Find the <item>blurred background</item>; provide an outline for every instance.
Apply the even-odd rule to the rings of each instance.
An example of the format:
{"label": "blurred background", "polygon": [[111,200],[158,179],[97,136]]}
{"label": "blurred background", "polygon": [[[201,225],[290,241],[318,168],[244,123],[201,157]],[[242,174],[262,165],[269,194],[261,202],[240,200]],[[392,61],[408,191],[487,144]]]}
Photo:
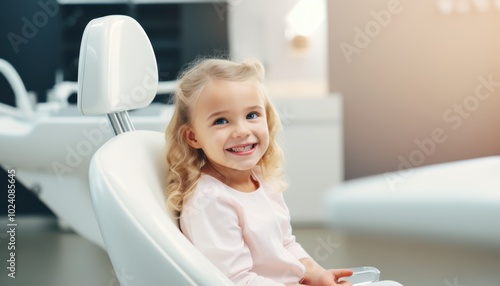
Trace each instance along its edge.
{"label": "blurred background", "polygon": [[[412,167],[451,161],[500,154],[500,136],[494,124],[500,117],[497,111],[500,105],[498,85],[500,81],[500,59],[496,52],[500,45],[500,39],[496,35],[500,22],[498,1],[451,0],[435,1],[328,1],[329,89],[342,93],[344,102],[345,170],[346,179],[397,170],[402,162],[408,161]],[[428,155],[421,159],[411,153],[420,148],[417,142],[432,138],[432,132],[437,128],[443,130],[445,139]],[[492,79],[491,90],[478,90],[484,79]],[[489,94],[482,99],[480,93]]]}
{"label": "blurred background", "polygon": [[[106,253],[99,245],[93,216],[86,190],[86,171],[91,154],[84,154],[83,161],[62,177],[57,175],[54,162],[68,163],[68,152],[76,149],[85,138],[79,130],[95,130],[98,118],[84,119],[75,113],[76,93],[71,84],[77,82],[79,49],[83,31],[90,19],[113,14],[130,15],[141,24],[150,39],[157,58],[160,81],[173,84],[182,68],[198,57],[228,57],[238,61],[250,58],[260,59],[266,68],[266,86],[280,113],[284,127],[284,147],[287,157],[287,172],[291,185],[286,195],[297,237],[312,256],[326,267],[375,266],[382,270],[382,278],[395,280],[405,285],[472,285],[491,286],[500,285],[500,247],[452,240],[415,236],[410,232],[391,233],[345,229],[330,225],[327,212],[318,207],[325,192],[348,181],[421,167],[500,154],[500,134],[496,122],[500,122],[500,2],[496,0],[374,0],[370,1],[324,0],[230,0],[226,1],[96,0],[29,0],[0,3],[0,58],[10,63],[20,76],[35,112],[37,104],[51,102],[60,103],[41,117],[18,119],[0,113],[0,151],[1,181],[8,182],[7,170],[16,169],[16,213],[19,223],[17,235],[18,279],[8,278],[5,266],[0,274],[0,285],[118,285],[117,275],[128,275],[113,270]],[[5,76],[0,76],[0,102],[11,107],[20,106],[15,91]],[[7,259],[7,200],[1,199],[0,258]],[[157,95],[151,114],[169,105],[170,90]],[[144,127],[163,130],[167,123],[162,116],[160,120]],[[483,200],[498,202],[499,189]],[[61,134],[44,132],[46,124],[51,131],[60,130]],[[487,224],[485,229],[498,229],[498,224]],[[42,137],[28,137],[38,129]],[[495,219],[499,212],[483,215]],[[418,208],[425,213],[426,203]],[[464,221],[463,229],[473,222]],[[59,157],[42,157],[57,153]]]}

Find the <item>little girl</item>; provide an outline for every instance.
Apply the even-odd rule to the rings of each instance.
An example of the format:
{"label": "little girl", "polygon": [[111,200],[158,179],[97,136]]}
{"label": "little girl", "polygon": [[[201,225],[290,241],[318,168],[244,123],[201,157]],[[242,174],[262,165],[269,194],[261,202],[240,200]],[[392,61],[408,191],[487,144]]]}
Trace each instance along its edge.
{"label": "little girl", "polygon": [[317,264],[296,241],[291,229],[289,212],[282,195],[285,186],[282,169],[283,157],[275,138],[281,127],[279,118],[263,87],[264,68],[258,61],[247,61],[240,64],[226,60],[211,59],[198,61],[182,74],[175,95],[175,111],[166,132],[168,173],[167,180],[168,203],[180,213],[180,227],[185,236],[219,269],[237,285],[352,285],[347,282],[338,282],[340,278],[352,275],[352,271],[346,269],[326,270]]}

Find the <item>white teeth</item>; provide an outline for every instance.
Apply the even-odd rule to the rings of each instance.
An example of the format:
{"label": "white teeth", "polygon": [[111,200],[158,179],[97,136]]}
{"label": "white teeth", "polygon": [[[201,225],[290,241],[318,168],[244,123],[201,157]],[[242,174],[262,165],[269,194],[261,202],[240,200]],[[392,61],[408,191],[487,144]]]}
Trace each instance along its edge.
{"label": "white teeth", "polygon": [[233,152],[240,152],[249,151],[253,148],[253,144],[245,146],[244,146],[232,148],[228,149],[231,150]]}

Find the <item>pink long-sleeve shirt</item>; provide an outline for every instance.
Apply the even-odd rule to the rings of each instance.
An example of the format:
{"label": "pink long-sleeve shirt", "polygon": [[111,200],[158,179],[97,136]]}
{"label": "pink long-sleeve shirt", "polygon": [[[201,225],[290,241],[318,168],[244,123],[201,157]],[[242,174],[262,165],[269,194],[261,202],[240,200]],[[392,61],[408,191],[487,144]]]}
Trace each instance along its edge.
{"label": "pink long-sleeve shirt", "polygon": [[185,204],[180,219],[180,227],[185,236],[219,269],[237,285],[253,285],[257,286],[280,285],[287,283],[298,283],[305,275],[305,266],[298,260],[309,256],[296,240],[291,228],[289,211],[284,201],[282,193],[274,191],[270,184],[263,183],[258,177],[254,176],[259,182],[259,188],[253,192],[247,193],[238,191],[228,186],[211,176],[203,174],[200,179],[193,194]]}

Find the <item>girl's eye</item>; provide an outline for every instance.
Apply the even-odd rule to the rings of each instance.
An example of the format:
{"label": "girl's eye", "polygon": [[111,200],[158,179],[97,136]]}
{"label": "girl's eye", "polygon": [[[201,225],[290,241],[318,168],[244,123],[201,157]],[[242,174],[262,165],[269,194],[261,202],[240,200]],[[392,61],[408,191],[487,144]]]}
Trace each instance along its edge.
{"label": "girl's eye", "polygon": [[254,112],[253,112],[251,113],[250,113],[247,115],[247,119],[254,119],[258,117],[258,113]]}
{"label": "girl's eye", "polygon": [[219,125],[228,123],[227,122],[227,120],[223,118],[219,118],[214,121],[214,125]]}

